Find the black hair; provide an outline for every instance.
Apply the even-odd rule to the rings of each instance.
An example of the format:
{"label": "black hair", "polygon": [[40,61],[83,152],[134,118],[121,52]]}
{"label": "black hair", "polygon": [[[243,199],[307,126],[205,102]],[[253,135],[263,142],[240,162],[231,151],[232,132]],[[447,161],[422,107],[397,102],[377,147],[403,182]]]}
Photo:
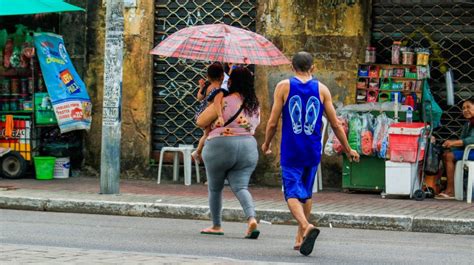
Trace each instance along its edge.
{"label": "black hair", "polygon": [[471,97],[467,99],[462,101],[461,105],[462,105],[467,102],[469,102],[474,105],[474,96],[471,96]]}
{"label": "black hair", "polygon": [[208,67],[207,72],[208,78],[213,81],[216,81],[223,77],[224,73],[224,69],[221,63],[217,62],[215,62]]}
{"label": "black hair", "polygon": [[243,109],[247,115],[251,116],[258,113],[259,106],[259,102],[255,92],[254,85],[254,79],[252,74],[247,68],[241,67],[236,67],[232,72],[229,79],[230,83],[229,94],[237,92],[243,97],[243,104],[244,108]]}
{"label": "black hair", "polygon": [[306,72],[310,70],[313,64],[313,58],[311,54],[307,52],[303,51],[302,51],[295,54],[292,59],[292,65],[295,71],[300,72]]}

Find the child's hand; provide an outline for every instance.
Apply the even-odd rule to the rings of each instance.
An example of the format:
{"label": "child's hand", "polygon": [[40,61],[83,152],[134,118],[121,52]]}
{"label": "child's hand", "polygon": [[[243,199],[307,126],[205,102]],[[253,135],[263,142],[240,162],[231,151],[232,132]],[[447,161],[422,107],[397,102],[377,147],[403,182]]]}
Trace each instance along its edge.
{"label": "child's hand", "polygon": [[215,126],[218,127],[223,127],[225,123],[223,117],[221,116],[220,115],[217,119]]}
{"label": "child's hand", "polygon": [[201,79],[198,81],[200,89],[203,89],[205,85],[205,80],[203,79]]}
{"label": "child's hand", "polygon": [[232,63],[228,63],[229,71],[227,74],[230,75],[232,73],[234,66],[234,64]]}

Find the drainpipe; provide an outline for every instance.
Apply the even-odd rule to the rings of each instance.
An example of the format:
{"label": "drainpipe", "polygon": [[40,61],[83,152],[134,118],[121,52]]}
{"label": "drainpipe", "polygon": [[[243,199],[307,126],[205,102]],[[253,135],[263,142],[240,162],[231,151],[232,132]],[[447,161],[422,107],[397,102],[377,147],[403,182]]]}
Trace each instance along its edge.
{"label": "drainpipe", "polygon": [[106,0],[106,24],[104,66],[103,112],[102,119],[102,135],[100,177],[100,194],[119,194],[120,166],[121,121],[121,109],[123,62],[123,35],[124,27],[123,0]]}

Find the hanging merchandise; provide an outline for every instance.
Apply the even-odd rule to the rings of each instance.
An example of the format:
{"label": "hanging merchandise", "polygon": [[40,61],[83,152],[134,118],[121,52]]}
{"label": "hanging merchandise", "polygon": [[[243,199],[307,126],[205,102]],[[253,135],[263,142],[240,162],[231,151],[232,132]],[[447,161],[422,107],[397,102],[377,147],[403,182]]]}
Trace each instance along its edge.
{"label": "hanging merchandise", "polygon": [[6,29],[2,29],[1,31],[0,29],[0,47],[4,47],[7,41],[8,37],[8,33]]}
{"label": "hanging merchandise", "polygon": [[373,146],[372,144],[373,149],[373,153],[377,155],[379,154],[384,133],[386,128],[385,125],[387,121],[387,118],[384,112],[378,116],[377,117],[375,121],[373,139]]}
{"label": "hanging merchandise", "polygon": [[[344,114],[338,117],[338,118],[340,125],[343,129],[345,133],[345,135],[347,135],[349,130],[348,125],[347,114]],[[333,140],[333,147],[334,151],[338,154],[341,154],[343,151],[343,147],[339,139],[334,135]]]}
{"label": "hanging merchandise", "polygon": [[11,64],[10,63],[14,48],[13,39],[8,39],[4,47],[3,54],[3,66],[6,68],[10,68],[11,66]]}
{"label": "hanging merchandise", "polygon": [[424,120],[425,122],[429,122],[431,124],[432,128],[436,128],[440,126],[441,118],[443,112],[442,110],[434,99],[432,94],[431,93],[429,85],[427,80],[424,80],[423,91],[423,114]]}
{"label": "hanging merchandise", "polygon": [[390,154],[389,149],[389,133],[388,133],[390,125],[394,123],[396,121],[385,116],[385,118],[382,129],[383,134],[380,134],[381,138],[380,141],[378,138],[377,142],[377,146],[379,151],[378,153],[378,158],[388,159]]}
{"label": "hanging merchandise", "polygon": [[361,147],[362,154],[367,156],[371,156],[373,153],[373,134],[372,129],[373,131],[373,126],[372,121],[374,116],[369,113],[365,113],[367,114],[363,114],[361,120],[362,120]]}
{"label": "hanging merchandise", "polygon": [[[343,147],[339,140],[336,136],[331,126],[329,126],[328,131],[328,139],[325,146],[324,151],[325,155],[332,156],[337,154],[341,154],[343,150]],[[342,115],[337,117],[339,122],[339,124],[343,129],[346,135],[348,134],[348,129],[347,116],[348,115],[344,114]]]}
{"label": "hanging merchandise", "polygon": [[453,74],[451,69],[450,69],[445,73],[446,91],[446,104],[452,106],[454,105],[454,89],[453,78]]}
{"label": "hanging merchandise", "polygon": [[324,149],[324,153],[329,156],[333,156],[337,154],[334,150],[333,145],[334,147],[334,141],[335,134],[331,127],[332,126],[329,126],[328,131],[328,139],[326,142]]}
{"label": "hanging merchandise", "polygon": [[46,86],[62,133],[83,129],[90,130],[91,118],[91,102],[88,94],[85,85],[78,75],[72,64],[68,54],[65,48],[63,38],[59,35],[48,33],[34,33],[34,42]]}
{"label": "hanging merchandise", "polygon": [[359,153],[361,153],[361,135],[362,125],[360,117],[358,114],[353,113],[349,115],[349,126],[348,141],[351,148]]}

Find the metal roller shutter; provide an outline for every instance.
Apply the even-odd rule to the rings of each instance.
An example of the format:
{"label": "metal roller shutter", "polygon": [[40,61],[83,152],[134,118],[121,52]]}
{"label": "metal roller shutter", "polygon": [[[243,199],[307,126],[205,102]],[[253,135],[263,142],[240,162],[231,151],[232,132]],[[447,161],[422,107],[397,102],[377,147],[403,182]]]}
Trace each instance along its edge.
{"label": "metal roller shutter", "polygon": [[[466,0],[430,0],[413,1],[393,0],[373,0],[373,22],[371,38],[371,44],[377,48],[377,60],[381,62],[390,63],[391,53],[391,46],[394,40],[407,40],[411,45],[429,48],[432,53],[430,57],[431,73],[431,89],[438,103],[444,111],[442,118],[443,126],[434,133],[441,139],[447,139],[460,134],[461,127],[464,122],[459,104],[460,101],[474,95],[474,2]],[[454,72],[455,106],[446,106],[445,71],[450,68]]]}
{"label": "metal roller shutter", "polygon": [[[152,151],[158,151],[164,146],[176,146],[180,144],[196,144],[203,133],[194,123],[194,116],[198,103],[196,97],[198,80],[205,75],[206,68],[204,64],[191,61],[180,60],[172,58],[161,58],[154,55],[154,74],[152,129]],[[185,27],[193,25],[219,23],[219,22],[250,30],[255,32],[256,0],[238,1],[230,0],[199,0],[195,1],[183,0],[174,1],[168,0],[155,0],[155,44],[157,44],[167,36]]]}

